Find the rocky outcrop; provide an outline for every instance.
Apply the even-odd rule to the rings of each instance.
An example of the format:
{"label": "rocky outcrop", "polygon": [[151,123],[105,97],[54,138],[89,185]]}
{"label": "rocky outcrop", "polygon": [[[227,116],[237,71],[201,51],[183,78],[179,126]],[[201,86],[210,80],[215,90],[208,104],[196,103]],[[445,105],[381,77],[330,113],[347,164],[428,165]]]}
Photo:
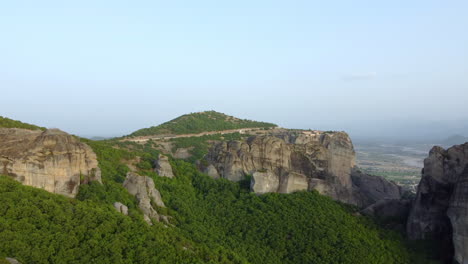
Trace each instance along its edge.
{"label": "rocky outcrop", "polygon": [[118,212],[123,214],[124,215],[128,215],[128,207],[125,205],[119,202],[115,202],[113,205],[114,207]]}
{"label": "rocky outcrop", "polygon": [[13,258],[7,258],[9,257],[5,258],[6,261],[11,264],[21,264],[19,261]]}
{"label": "rocky outcrop", "polygon": [[167,156],[159,154],[158,160],[155,161],[155,170],[159,176],[173,178],[174,176],[171,165]]}
{"label": "rocky outcrop", "polygon": [[353,188],[350,173],[355,164],[355,152],[349,136],[343,132],[297,131],[276,134],[255,136],[243,141],[220,142],[212,147],[205,158],[207,164],[203,170],[233,181],[240,181],[247,175],[252,175],[251,189],[258,193],[273,192],[288,193],[296,191],[315,189],[321,193],[327,195],[344,202],[355,203],[353,195]]}
{"label": "rocky outcrop", "polygon": [[220,177],[220,176],[216,168],[213,164],[209,164],[208,166],[204,168],[203,172],[207,174],[209,176],[215,179],[221,178]]}
{"label": "rocky outcrop", "polygon": [[79,186],[90,181],[101,181],[101,176],[96,155],[89,146],[81,142],[75,137],[57,129],[50,129],[45,131],[8,128],[0,128],[0,174],[8,175],[20,182],[26,185],[44,189],[50,192],[64,195],[70,197],[74,197],[78,192]]}
{"label": "rocky outcrop", "polygon": [[375,176],[363,173],[355,168],[352,170],[351,177],[353,184],[356,202],[358,206],[364,208],[369,206],[381,200],[399,200],[402,196],[402,191],[401,187],[394,183],[383,178],[384,177]]}
{"label": "rocky outcrop", "polygon": [[128,172],[124,181],[123,185],[129,193],[135,196],[138,202],[138,205],[142,212],[143,212],[145,221],[152,226],[152,220],[160,221],[168,219],[166,217],[158,214],[156,208],[159,207],[165,207],[164,203],[159,192],[155,187],[154,181],[149,177],[145,176],[141,176],[137,174],[132,172]]}
{"label": "rocky outcrop", "polygon": [[[435,147],[429,152],[429,157],[424,160],[424,167],[421,180],[418,186],[416,197],[413,203],[407,225],[407,234],[410,239],[426,239],[431,238],[441,242],[441,246],[452,244],[454,252],[453,257],[455,261],[461,264],[468,263],[468,143],[461,145],[457,145],[445,150],[440,147]],[[450,256],[452,250],[449,246],[446,250]]]}

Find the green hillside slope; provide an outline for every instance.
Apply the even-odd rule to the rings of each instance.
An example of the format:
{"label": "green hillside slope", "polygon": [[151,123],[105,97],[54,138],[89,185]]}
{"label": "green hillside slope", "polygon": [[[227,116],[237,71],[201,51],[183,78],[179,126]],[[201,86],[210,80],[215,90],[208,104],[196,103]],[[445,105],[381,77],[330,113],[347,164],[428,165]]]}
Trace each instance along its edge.
{"label": "green hillside slope", "polygon": [[15,120],[0,116],[0,128],[20,128],[34,130],[45,130],[46,128],[30,124]]}
{"label": "green hillside slope", "polygon": [[157,126],[141,129],[134,132],[129,136],[143,136],[167,134],[183,134],[198,133],[210,131],[218,131],[234,129],[249,128],[263,128],[276,127],[276,125],[271,123],[252,121],[250,120],[240,119],[213,111],[207,111],[205,112],[193,113],[181,116],[177,118]]}

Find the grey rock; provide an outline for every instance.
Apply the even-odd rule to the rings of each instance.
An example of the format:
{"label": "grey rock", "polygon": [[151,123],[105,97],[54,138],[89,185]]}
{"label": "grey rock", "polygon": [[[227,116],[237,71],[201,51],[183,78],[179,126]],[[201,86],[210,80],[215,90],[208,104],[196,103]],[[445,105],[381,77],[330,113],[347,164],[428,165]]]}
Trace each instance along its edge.
{"label": "grey rock", "polygon": [[151,225],[152,223],[152,219],[158,221],[162,220],[155,207],[165,207],[159,192],[155,187],[154,182],[150,177],[145,176],[141,176],[137,174],[132,172],[127,172],[126,179],[123,184],[127,191],[131,194],[135,196],[138,202],[138,206],[142,211],[146,222]]}
{"label": "grey rock", "polygon": [[367,207],[361,211],[362,214],[381,218],[395,218],[405,220],[408,216],[411,204],[409,200],[393,199],[382,199]]}
{"label": "grey rock", "polygon": [[10,176],[23,184],[44,189],[49,192],[61,194],[70,197],[75,197],[78,192],[80,184],[85,184],[91,181],[96,181],[101,182],[101,172],[99,168],[96,155],[90,147],[82,142],[77,138],[57,129],[50,129],[45,131],[10,128],[0,128],[0,165],[0,173],[6,175]]}
{"label": "grey rock", "polygon": [[355,191],[356,202],[358,206],[364,208],[369,206],[381,200],[388,199],[400,199],[402,196],[402,191],[401,187],[394,183],[383,178],[384,177],[375,176],[363,173],[357,169],[355,167],[352,171],[351,176],[353,184]]}
{"label": "grey rock", "polygon": [[220,177],[220,176],[217,170],[213,164],[211,164],[207,166],[203,171],[205,173],[209,176],[215,179],[221,178]]}
{"label": "grey rock", "polygon": [[273,173],[269,172],[260,172],[256,171],[258,172],[253,173],[251,183],[251,190],[256,193],[260,194],[272,192],[278,192],[279,184],[279,177]]}
{"label": "grey rock", "polygon": [[155,163],[155,170],[159,176],[167,177],[172,178],[174,177],[173,171],[168,157],[160,154],[158,158]]}
{"label": "grey rock", "polygon": [[[440,147],[435,147],[429,152],[429,157],[424,160],[424,167],[421,180],[418,186],[417,193],[411,209],[407,224],[407,234],[410,239],[423,239],[430,238],[441,241],[441,245],[453,243],[454,252],[453,259],[459,263],[468,263],[468,148],[468,143],[461,145],[456,145],[446,150]],[[447,248],[447,253],[451,250]]]}
{"label": "grey rock", "polygon": [[125,205],[119,202],[115,202],[113,205],[116,210],[120,213],[125,214],[123,215],[128,215],[128,207]]}

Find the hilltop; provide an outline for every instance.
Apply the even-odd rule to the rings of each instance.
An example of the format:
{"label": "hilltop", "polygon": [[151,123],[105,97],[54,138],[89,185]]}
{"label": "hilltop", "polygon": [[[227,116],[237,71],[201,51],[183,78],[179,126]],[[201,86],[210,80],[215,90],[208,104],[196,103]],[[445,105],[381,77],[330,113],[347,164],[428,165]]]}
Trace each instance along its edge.
{"label": "hilltop", "polygon": [[200,112],[183,115],[160,125],[138,130],[129,135],[132,137],[162,135],[172,135],[189,134],[206,132],[248,128],[268,128],[277,127],[277,125],[272,123],[261,122],[238,118],[214,111],[203,111],[205,112]]}
{"label": "hilltop", "polygon": [[46,128],[30,124],[15,120],[0,116],[0,128],[19,128],[33,130],[46,130]]}

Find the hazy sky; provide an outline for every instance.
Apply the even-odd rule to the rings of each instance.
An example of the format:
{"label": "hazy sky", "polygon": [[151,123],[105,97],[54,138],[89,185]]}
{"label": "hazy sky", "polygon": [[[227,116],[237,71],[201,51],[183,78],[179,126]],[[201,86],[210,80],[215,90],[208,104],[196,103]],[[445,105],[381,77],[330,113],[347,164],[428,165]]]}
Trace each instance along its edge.
{"label": "hazy sky", "polygon": [[[185,113],[206,110],[215,110],[239,117],[273,122],[286,127],[346,130],[356,135],[394,133],[399,129],[417,129],[416,124],[448,123],[468,121],[468,1],[397,1],[276,1],[272,0],[198,1],[26,1],[3,1],[0,8],[0,115],[84,135],[116,135],[127,134],[139,128],[155,125]],[[459,129],[468,133],[466,124]]]}

